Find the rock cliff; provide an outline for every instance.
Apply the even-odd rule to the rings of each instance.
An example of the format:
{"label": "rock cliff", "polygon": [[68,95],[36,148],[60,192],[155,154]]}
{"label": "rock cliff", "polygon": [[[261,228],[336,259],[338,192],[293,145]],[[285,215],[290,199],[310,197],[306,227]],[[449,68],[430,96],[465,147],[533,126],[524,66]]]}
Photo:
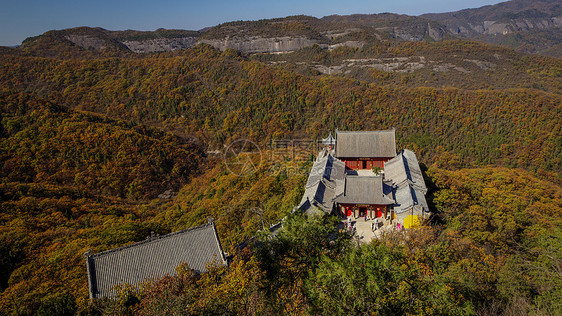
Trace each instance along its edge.
{"label": "rock cliff", "polygon": [[184,49],[192,47],[197,41],[198,37],[184,37],[180,38],[162,38],[142,40],[124,40],[122,43],[128,48],[132,51],[136,53],[148,53],[168,51],[172,51],[180,49]]}
{"label": "rock cliff", "polygon": [[236,37],[221,39],[208,39],[200,40],[199,43],[206,43],[218,49],[223,50],[230,48],[247,53],[277,53],[294,51],[315,44],[319,44],[318,40],[307,38],[302,36],[296,37],[262,37],[255,36],[251,37]]}

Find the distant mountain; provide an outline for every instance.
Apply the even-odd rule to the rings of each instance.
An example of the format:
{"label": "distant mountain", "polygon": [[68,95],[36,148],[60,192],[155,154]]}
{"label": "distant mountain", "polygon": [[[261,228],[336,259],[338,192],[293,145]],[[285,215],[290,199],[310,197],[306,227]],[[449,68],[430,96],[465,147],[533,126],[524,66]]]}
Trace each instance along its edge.
{"label": "distant mountain", "polygon": [[[90,51],[149,53],[190,48],[203,42],[221,50],[234,49],[244,53],[283,53],[292,52],[315,45],[328,50],[342,46],[360,48],[378,41],[421,41],[430,42],[458,38],[478,40],[493,44],[504,45],[526,53],[535,53],[562,58],[562,0],[514,0],[494,5],[446,13],[411,16],[388,13],[378,14],[357,14],[344,16],[334,15],[324,17],[320,19],[308,16],[293,16],[282,18],[253,21],[239,21],[226,23],[196,31],[159,29],[155,31],[110,31],[99,28],[82,27],[57,31],[51,31],[39,36],[26,39],[20,49],[28,54],[45,56],[60,55],[61,50],[73,54],[86,54]],[[0,53],[15,53],[11,51],[0,51]]]}
{"label": "distant mountain", "polygon": [[143,53],[147,53],[163,51],[170,51],[178,49],[183,49],[191,47],[200,34],[196,31],[159,29],[151,32],[129,30],[123,31],[111,31],[100,28],[79,27],[70,29],[51,31],[39,36],[29,38],[24,41],[21,46],[22,51],[30,53],[38,53],[46,55],[59,54],[61,50],[72,50],[72,46],[78,50],[113,51]]}
{"label": "distant mountain", "polygon": [[401,39],[407,41],[437,41],[443,39],[448,33],[445,25],[425,18],[420,17],[387,13],[380,14],[357,14],[344,16],[334,15],[322,18],[323,21],[334,23],[344,23],[358,27],[368,27],[377,32],[385,33],[392,38]]}
{"label": "distant mountain", "polygon": [[454,12],[434,14],[426,14],[419,17],[439,22],[446,26],[449,33],[463,37],[481,40],[489,43],[506,45],[526,52],[543,54],[562,58],[562,50],[560,44],[562,40],[562,0],[513,0],[475,9],[467,9]]}
{"label": "distant mountain", "polygon": [[159,52],[190,48],[202,43],[208,44],[222,50],[233,49],[246,53],[278,53],[295,51],[316,44],[328,49],[333,45],[362,46],[366,40],[386,37],[383,32],[379,32],[367,26],[363,26],[350,23],[319,19],[307,16],[292,16],[284,18],[254,21],[240,21],[226,23],[200,31],[174,30],[159,29],[155,31],[111,31],[100,28],[81,27],[54,31],[50,31],[42,35],[26,39],[21,46],[22,51],[32,54],[41,54],[49,56],[60,50],[88,51],[103,51],[145,53]]}
{"label": "distant mountain", "polygon": [[[298,16],[248,22],[229,22],[202,32],[160,29],[153,32],[127,31],[110,31],[99,28],[79,28],[48,32],[40,36],[28,39],[18,49],[8,48],[0,49],[0,55],[69,58],[88,58],[97,56],[118,57],[162,51],[176,51],[200,45],[210,45],[221,50],[233,49],[242,52],[246,58],[306,75],[329,75],[344,76],[384,86],[433,87],[454,87],[464,89],[489,89],[532,88],[552,92],[559,92],[561,88],[559,81],[560,60],[538,56],[529,57],[510,49],[452,36],[444,25],[424,18],[385,14],[371,15],[331,16],[320,19],[306,16]],[[514,33],[496,38],[499,44],[504,44],[528,42],[528,50],[539,48],[554,55],[560,48],[558,37],[547,30]],[[550,65],[548,71],[538,76],[544,65]]]}
{"label": "distant mountain", "polygon": [[111,32],[110,36],[119,41],[132,51],[136,53],[146,53],[162,51],[171,51],[179,49],[184,49],[192,46],[201,34],[197,31],[179,30],[158,29],[152,32],[140,31],[135,31],[129,30],[125,31]]}
{"label": "distant mountain", "polygon": [[23,44],[16,49],[9,51],[0,52],[4,54],[19,54],[29,56],[54,57],[67,57],[67,58],[80,56],[84,57],[98,54],[103,51],[110,51],[116,53],[128,52],[128,48],[118,41],[108,36],[107,31],[101,28],[79,27],[70,29],[49,31],[41,35],[28,38],[21,43]]}
{"label": "distant mountain", "polygon": [[474,37],[484,34],[489,35],[508,34],[520,31],[539,30],[562,26],[562,2],[559,0],[514,0],[493,5],[490,5],[475,9],[467,9],[453,12],[434,14],[426,14],[419,17],[421,17],[440,22],[445,25],[450,33],[468,37]]}

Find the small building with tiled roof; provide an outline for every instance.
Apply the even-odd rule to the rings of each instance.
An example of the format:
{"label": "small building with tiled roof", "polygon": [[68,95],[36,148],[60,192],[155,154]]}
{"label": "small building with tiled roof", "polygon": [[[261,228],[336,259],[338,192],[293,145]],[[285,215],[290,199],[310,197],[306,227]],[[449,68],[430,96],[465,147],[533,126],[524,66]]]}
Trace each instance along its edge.
{"label": "small building with tiled roof", "polygon": [[417,189],[411,185],[405,185],[398,187],[393,188],[395,203],[393,209],[397,219],[399,220],[403,219],[406,215],[412,215],[423,216],[429,212],[428,205],[424,193]]}
{"label": "small building with tiled roof", "polygon": [[404,222],[404,219],[409,216],[415,216],[418,218],[424,218],[429,212],[428,205],[425,196],[427,189],[416,155],[412,151],[405,149],[394,158],[384,164],[384,170],[385,178],[393,185],[395,203],[394,208],[395,219],[399,222]]}
{"label": "small building with tiled roof", "polygon": [[410,184],[423,194],[427,193],[427,188],[415,153],[409,150],[405,149],[394,158],[384,163],[384,174],[386,179],[392,182],[393,186],[398,187],[402,186],[406,184]]}
{"label": "small building with tiled roof", "polygon": [[336,131],[335,152],[335,157],[344,162],[347,168],[355,170],[360,169],[372,169],[376,167],[383,168],[385,162],[395,157],[396,155],[395,129],[390,130],[372,131]]}
{"label": "small building with tiled roof", "polygon": [[390,206],[394,205],[395,201],[392,197],[392,188],[383,182],[382,176],[361,176],[347,175],[345,179],[343,194],[336,196],[335,201],[338,205],[338,212],[341,217],[347,217],[353,215],[357,217],[367,216],[371,218],[380,217],[385,217],[390,210]]}
{"label": "small building with tiled roof", "polygon": [[334,206],[333,202],[335,197],[341,189],[345,176],[345,167],[344,163],[333,157],[327,150],[323,150],[318,156],[311,169],[305,188],[302,200],[298,207],[301,211],[309,213],[319,210],[329,214],[333,212]]}
{"label": "small building with tiled roof", "polygon": [[146,280],[162,278],[167,275],[175,275],[177,267],[184,263],[197,273],[207,272],[207,266],[212,263],[221,266],[226,266],[227,262],[221,246],[214,222],[211,221],[207,224],[161,236],[153,237],[137,243],[95,254],[85,253],[87,267],[90,298],[116,297],[115,286],[125,284],[134,286]]}

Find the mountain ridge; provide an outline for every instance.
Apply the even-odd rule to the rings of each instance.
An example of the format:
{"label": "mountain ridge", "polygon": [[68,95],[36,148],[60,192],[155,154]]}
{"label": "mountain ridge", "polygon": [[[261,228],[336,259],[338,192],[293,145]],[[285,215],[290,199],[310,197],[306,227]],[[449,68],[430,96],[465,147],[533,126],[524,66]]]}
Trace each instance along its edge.
{"label": "mountain ridge", "polygon": [[[228,22],[196,31],[158,29],[154,31],[111,31],[100,28],[90,28],[90,32],[83,27],[47,32],[45,34],[24,40],[21,46],[29,48],[41,37],[63,36],[57,40],[65,40],[81,48],[99,50],[114,49],[139,53],[148,53],[179,50],[192,47],[202,43],[206,43],[222,50],[231,48],[246,53],[286,53],[316,44],[329,49],[335,45],[355,47],[364,45],[364,35],[381,40],[426,41],[439,41],[445,39],[460,38],[477,40],[493,44],[502,44],[527,53],[536,53],[561,58],[562,54],[560,47],[562,36],[559,31],[562,26],[562,7],[559,0],[514,0],[493,5],[444,13],[430,13],[414,16],[392,13],[337,15],[332,15],[319,18],[301,15],[251,21],[238,21]],[[549,36],[540,32],[546,30],[556,30]],[[344,36],[348,41],[341,40]]]}

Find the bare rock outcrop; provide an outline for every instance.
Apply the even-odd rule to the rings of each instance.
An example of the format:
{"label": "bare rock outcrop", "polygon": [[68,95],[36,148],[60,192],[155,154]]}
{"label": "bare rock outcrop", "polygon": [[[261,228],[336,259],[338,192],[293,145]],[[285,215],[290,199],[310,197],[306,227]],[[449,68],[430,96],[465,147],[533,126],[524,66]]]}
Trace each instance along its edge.
{"label": "bare rock outcrop", "polygon": [[139,41],[123,41],[122,43],[126,46],[132,51],[136,53],[148,53],[168,51],[172,51],[180,49],[184,49],[192,47],[197,41],[197,37],[183,37],[181,38],[163,38],[151,39]]}
{"label": "bare rock outcrop", "polygon": [[288,52],[296,50],[319,43],[318,40],[313,39],[302,36],[296,37],[265,37],[254,36],[250,37],[229,37],[222,39],[204,39],[199,41],[198,43],[205,43],[221,50],[225,50],[229,48],[248,53],[265,53]]}
{"label": "bare rock outcrop", "polygon": [[468,37],[475,36],[481,34],[487,35],[508,34],[519,31],[544,30],[562,26],[562,17],[552,17],[554,18],[534,19],[519,19],[508,21],[503,21],[487,20],[480,23],[452,23],[448,26],[451,33]]}

